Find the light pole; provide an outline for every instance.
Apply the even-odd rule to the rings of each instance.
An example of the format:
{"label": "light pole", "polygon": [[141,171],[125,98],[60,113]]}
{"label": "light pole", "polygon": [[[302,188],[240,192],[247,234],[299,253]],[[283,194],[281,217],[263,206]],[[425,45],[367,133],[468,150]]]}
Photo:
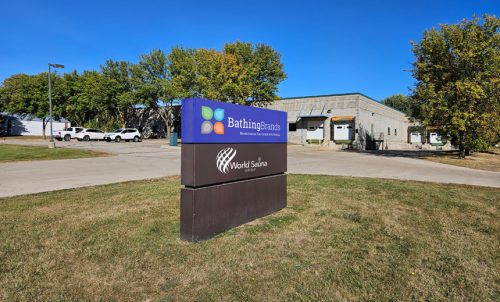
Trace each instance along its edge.
{"label": "light pole", "polygon": [[55,148],[55,143],[53,137],[53,123],[52,118],[53,120],[52,112],[52,108],[51,89],[51,67],[58,68],[64,68],[64,65],[60,64],[55,64],[49,63],[48,66],[48,78],[49,98],[49,108],[50,128],[50,137],[49,148]]}

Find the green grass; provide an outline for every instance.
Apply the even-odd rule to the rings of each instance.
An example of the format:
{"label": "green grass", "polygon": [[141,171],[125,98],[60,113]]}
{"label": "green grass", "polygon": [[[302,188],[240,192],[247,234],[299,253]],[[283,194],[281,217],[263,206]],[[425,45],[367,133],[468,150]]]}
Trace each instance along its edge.
{"label": "green grass", "polygon": [[336,140],[335,143],[338,144],[352,144],[352,140]]}
{"label": "green grass", "polygon": [[0,163],[18,161],[41,160],[70,159],[93,157],[108,155],[105,153],[85,150],[62,148],[49,149],[48,147],[34,146],[8,145],[2,143],[0,146]]}
{"label": "green grass", "polygon": [[0,199],[0,300],[105,300],[128,301],[336,301],[358,300],[369,301],[447,300],[452,301],[498,301],[500,297],[499,189],[402,181],[323,176],[290,175],[288,185],[288,208],[221,234],[210,240],[195,244],[179,241],[179,177],[133,182]]}

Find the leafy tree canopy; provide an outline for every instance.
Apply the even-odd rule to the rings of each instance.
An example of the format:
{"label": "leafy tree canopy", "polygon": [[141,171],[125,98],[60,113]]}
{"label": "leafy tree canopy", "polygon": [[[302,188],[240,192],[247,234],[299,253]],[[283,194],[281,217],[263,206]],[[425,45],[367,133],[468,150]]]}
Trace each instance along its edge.
{"label": "leafy tree canopy", "polygon": [[440,128],[443,134],[450,135],[458,141],[461,158],[465,155],[477,139],[483,139],[492,143],[498,140],[500,132],[500,51],[499,20],[496,16],[485,15],[482,19],[475,17],[471,20],[464,20],[458,24],[440,25],[438,29],[434,28],[425,32],[421,41],[413,44],[413,52],[415,56],[415,61],[413,65],[413,75],[417,81],[412,97],[416,105],[415,115],[425,124]]}
{"label": "leafy tree canopy", "polygon": [[[107,60],[98,71],[69,72],[62,75],[51,74],[53,106],[55,116],[62,116],[79,125],[90,125],[94,127],[115,125],[126,126],[130,114],[138,104],[156,111],[163,120],[168,135],[173,125],[174,114],[178,114],[173,105],[178,100],[189,97],[201,97],[240,104],[263,105],[277,98],[276,93],[280,82],[286,77],[280,59],[280,55],[269,46],[262,44],[253,45],[249,43],[237,42],[225,45],[222,51],[207,49],[187,49],[175,46],[168,55],[158,48],[139,57],[139,63],[133,64],[123,61]],[[36,75],[19,74],[8,77],[0,87],[0,109],[11,113],[30,114],[44,119],[48,114],[48,87],[47,72]]]}
{"label": "leafy tree canopy", "polygon": [[385,105],[395,109],[401,112],[406,114],[408,117],[412,117],[412,104],[410,98],[404,95],[400,94],[396,94],[388,97],[382,100],[381,103]]}
{"label": "leafy tree canopy", "polygon": [[179,97],[195,96],[215,99],[226,102],[259,106],[264,105],[276,99],[278,86],[286,77],[280,59],[280,55],[269,46],[262,44],[253,45],[249,43],[236,42],[230,44],[226,44],[221,52],[215,50],[174,48],[169,55],[169,72],[174,86]]}

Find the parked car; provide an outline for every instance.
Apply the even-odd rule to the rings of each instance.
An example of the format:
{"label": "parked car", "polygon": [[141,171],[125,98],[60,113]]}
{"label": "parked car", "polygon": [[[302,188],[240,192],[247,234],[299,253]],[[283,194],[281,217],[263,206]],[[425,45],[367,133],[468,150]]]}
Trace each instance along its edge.
{"label": "parked car", "polygon": [[124,140],[127,142],[131,140],[135,142],[143,141],[142,140],[142,136],[140,132],[137,129],[133,128],[121,128],[114,131],[115,132],[106,133],[105,136],[105,140],[110,143],[113,139],[116,142],[121,142],[119,141]]}
{"label": "parked car", "polygon": [[60,141],[64,140],[65,141],[69,141],[74,138],[76,138],[76,135],[80,132],[84,130],[86,128],[80,127],[70,127],[65,130],[61,131],[54,131],[53,134],[54,138],[55,138]]}
{"label": "parked car", "polygon": [[106,134],[102,131],[97,129],[89,128],[90,129],[85,129],[78,133],[77,133],[76,137],[79,141],[81,140],[85,141],[96,140],[104,140],[104,135]]}

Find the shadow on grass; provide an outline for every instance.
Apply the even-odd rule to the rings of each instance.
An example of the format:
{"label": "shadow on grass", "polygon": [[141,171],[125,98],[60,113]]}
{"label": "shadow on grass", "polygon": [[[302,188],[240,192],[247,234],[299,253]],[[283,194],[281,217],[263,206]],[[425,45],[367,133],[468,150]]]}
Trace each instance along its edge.
{"label": "shadow on grass", "polygon": [[423,159],[431,157],[435,157],[436,158],[446,156],[446,157],[455,156],[458,158],[458,151],[452,150],[453,151],[431,150],[381,150],[371,151],[365,150],[367,151],[347,151],[350,152],[357,152],[370,154],[378,156],[391,157],[397,157],[410,158]]}

